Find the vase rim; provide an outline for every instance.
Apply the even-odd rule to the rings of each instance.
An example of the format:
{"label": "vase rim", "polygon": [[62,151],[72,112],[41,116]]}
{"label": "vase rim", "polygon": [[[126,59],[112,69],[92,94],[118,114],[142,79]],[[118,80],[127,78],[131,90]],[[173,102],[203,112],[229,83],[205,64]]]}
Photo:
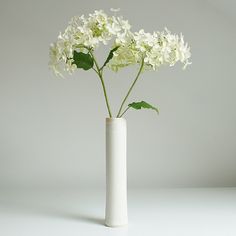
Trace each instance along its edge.
{"label": "vase rim", "polygon": [[112,121],[124,120],[126,119],[122,117],[116,118],[118,117],[114,117],[110,118],[111,117],[106,117],[106,121],[109,121],[107,122]]}

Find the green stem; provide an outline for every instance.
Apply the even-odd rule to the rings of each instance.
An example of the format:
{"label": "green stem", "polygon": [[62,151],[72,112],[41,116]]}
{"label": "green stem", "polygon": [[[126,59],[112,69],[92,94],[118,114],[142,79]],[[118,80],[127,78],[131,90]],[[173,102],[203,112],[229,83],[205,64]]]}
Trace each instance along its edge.
{"label": "green stem", "polygon": [[97,74],[98,75],[102,85],[104,95],[106,103],[107,108],[109,115],[110,118],[112,118],[112,115],[110,107],[108,98],[105,85],[103,77],[102,72],[99,68],[99,66],[92,52],[91,51],[90,49],[89,52],[91,55],[94,61],[96,68],[95,70],[93,67],[94,70]]}
{"label": "green stem", "polygon": [[130,107],[128,106],[120,116],[121,117],[128,111]]}
{"label": "green stem", "polygon": [[127,110],[121,114],[123,107],[133,88],[137,81],[140,75],[144,65],[144,61],[142,60],[140,68],[136,77],[135,78],[135,79],[128,91],[128,92],[123,100],[118,113],[116,117],[118,118],[122,116]]}

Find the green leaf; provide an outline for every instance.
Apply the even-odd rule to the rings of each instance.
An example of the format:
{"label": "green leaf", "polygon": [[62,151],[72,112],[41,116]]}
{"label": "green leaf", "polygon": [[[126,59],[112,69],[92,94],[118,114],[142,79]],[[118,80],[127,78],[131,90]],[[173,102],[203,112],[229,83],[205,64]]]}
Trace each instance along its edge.
{"label": "green leaf", "polygon": [[113,58],[113,53],[121,46],[117,46],[110,51],[108,56],[104,64],[103,65],[100,69],[101,70],[106,66],[109,61]]}
{"label": "green leaf", "polygon": [[138,110],[142,108],[147,109],[151,109],[155,110],[159,115],[159,110],[155,107],[151,105],[144,101],[140,101],[142,102],[134,102],[128,105],[128,107],[130,107]]}
{"label": "green leaf", "polygon": [[74,51],[73,54],[73,58],[74,62],[72,63],[76,64],[77,68],[81,68],[85,70],[88,70],[92,68],[94,64],[94,60],[93,59],[88,52],[86,55],[86,53]]}

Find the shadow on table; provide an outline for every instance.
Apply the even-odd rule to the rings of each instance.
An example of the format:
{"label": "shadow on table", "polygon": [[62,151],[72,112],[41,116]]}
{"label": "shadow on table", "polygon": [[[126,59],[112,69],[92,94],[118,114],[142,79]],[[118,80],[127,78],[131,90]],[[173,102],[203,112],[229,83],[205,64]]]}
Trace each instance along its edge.
{"label": "shadow on table", "polygon": [[28,214],[39,215],[43,215],[49,217],[53,217],[70,220],[78,221],[91,224],[104,225],[104,220],[103,218],[88,214],[77,212],[69,212],[68,210],[60,209],[59,207],[53,206],[47,206],[41,202],[29,202],[20,200],[4,199],[0,199],[0,206],[5,208],[6,209],[11,210],[14,212],[18,212]]}
{"label": "shadow on table", "polygon": [[82,214],[75,214],[60,212],[54,212],[54,216],[61,217],[59,218],[69,219],[73,220],[80,221],[87,223],[91,223],[100,225],[104,225],[104,219],[93,216]]}

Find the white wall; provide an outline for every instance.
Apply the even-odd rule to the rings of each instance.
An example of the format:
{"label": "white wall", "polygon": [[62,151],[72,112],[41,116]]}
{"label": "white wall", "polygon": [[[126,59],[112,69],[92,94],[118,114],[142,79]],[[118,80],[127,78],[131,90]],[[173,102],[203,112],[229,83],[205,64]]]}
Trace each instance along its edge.
{"label": "white wall", "polygon": [[[92,72],[79,71],[69,79],[57,79],[48,69],[48,48],[50,43],[56,39],[59,31],[64,29],[71,16],[85,14],[97,9],[103,9],[107,11],[112,7],[120,7],[125,18],[128,18],[134,29],[144,28],[146,31],[161,30],[166,26],[174,32],[183,32],[192,49],[192,65],[186,71],[182,71],[180,66],[173,68],[163,68],[157,73],[149,72],[143,75],[129,101],[143,99],[159,106],[160,112],[158,117],[152,111],[133,111],[127,114],[128,128],[128,168],[129,185],[137,186],[236,186],[236,81],[235,77],[236,45],[235,19],[212,1],[163,1],[157,0],[135,1],[95,1],[89,0],[85,1],[75,0],[58,1],[0,0],[0,53],[0,186],[20,187],[25,186],[104,186],[105,176],[104,120],[106,110],[101,88],[98,80]],[[129,68],[117,74],[108,71],[106,81],[113,106],[117,109],[120,101],[138,68]]]}

